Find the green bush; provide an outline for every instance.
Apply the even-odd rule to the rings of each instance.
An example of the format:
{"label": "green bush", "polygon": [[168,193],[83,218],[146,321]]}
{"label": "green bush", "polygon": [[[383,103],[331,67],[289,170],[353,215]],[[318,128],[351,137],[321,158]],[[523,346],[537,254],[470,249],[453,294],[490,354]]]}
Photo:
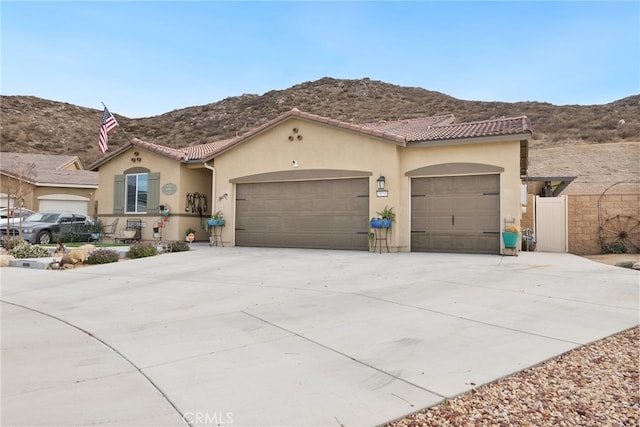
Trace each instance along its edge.
{"label": "green bush", "polygon": [[59,232],[52,232],[52,241],[59,243],[70,243],[74,241],[74,237],[71,226],[67,225],[61,225]]}
{"label": "green bush", "polygon": [[18,237],[13,237],[8,240],[6,240],[4,245],[6,250],[10,250],[20,245],[22,245],[26,243],[22,238]]}
{"label": "green bush", "polygon": [[613,241],[615,242],[605,243],[602,248],[603,249],[603,253],[608,254],[624,254],[628,253],[628,249],[624,243],[620,241]]}
{"label": "green bush", "polygon": [[173,242],[169,242],[166,248],[167,253],[168,252],[177,252],[187,251],[191,250],[189,244],[185,241],[171,241]]}
{"label": "green bush", "polygon": [[127,257],[133,259],[145,257],[154,256],[158,254],[156,246],[153,244],[137,243],[132,245],[131,244]]}
{"label": "green bush", "polygon": [[52,256],[51,252],[40,246],[34,245],[24,242],[15,246],[10,250],[9,249],[9,254],[13,256],[17,259],[24,258],[37,258],[50,257]]}
{"label": "green bush", "polygon": [[115,262],[119,261],[119,255],[117,251],[108,249],[98,249],[91,253],[85,262],[85,264],[103,264]]}
{"label": "green bush", "polygon": [[61,243],[88,242],[87,241],[91,232],[90,229],[91,226],[78,224],[74,225],[69,224],[65,224],[60,226],[60,231],[52,233],[52,239],[54,242]]}

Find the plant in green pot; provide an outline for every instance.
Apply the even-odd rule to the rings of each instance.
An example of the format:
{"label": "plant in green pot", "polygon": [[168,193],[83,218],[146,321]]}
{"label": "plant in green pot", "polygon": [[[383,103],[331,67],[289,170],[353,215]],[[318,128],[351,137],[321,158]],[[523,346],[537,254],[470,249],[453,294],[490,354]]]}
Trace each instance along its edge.
{"label": "plant in green pot", "polygon": [[98,218],[95,218],[92,222],[90,227],[91,235],[91,240],[96,242],[100,240],[102,237],[103,229],[104,225],[102,221]]}

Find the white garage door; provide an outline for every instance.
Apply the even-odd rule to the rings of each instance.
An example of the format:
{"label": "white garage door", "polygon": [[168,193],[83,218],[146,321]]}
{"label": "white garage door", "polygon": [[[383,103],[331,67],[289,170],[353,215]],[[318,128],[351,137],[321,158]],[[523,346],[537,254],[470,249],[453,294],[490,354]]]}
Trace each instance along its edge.
{"label": "white garage door", "polygon": [[48,195],[37,198],[39,199],[39,211],[66,211],[88,215],[88,209],[89,199],[80,196],[70,195]]}

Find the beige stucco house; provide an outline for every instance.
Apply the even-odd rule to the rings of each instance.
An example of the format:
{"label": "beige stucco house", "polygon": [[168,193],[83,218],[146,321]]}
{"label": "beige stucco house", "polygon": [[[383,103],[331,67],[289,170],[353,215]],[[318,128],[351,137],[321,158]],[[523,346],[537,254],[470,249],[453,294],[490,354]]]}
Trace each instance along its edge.
{"label": "beige stucco house", "polygon": [[94,214],[97,197],[98,181],[98,173],[84,169],[78,157],[74,156],[22,153],[3,152],[0,155],[0,206],[13,208],[21,204],[24,208],[36,211],[57,210],[63,210],[90,215]]}
{"label": "beige stucco house", "polygon": [[[207,240],[209,235],[203,224],[211,212],[222,211],[226,220],[221,236],[224,245],[365,250],[369,248],[369,220],[386,207],[394,208],[397,217],[385,241],[392,251],[468,252],[497,254],[505,252],[500,234],[506,222],[520,223],[522,211],[522,179],[527,173],[527,147],[532,135],[530,121],[525,117],[506,118],[470,123],[455,123],[452,115],[357,125],[311,114],[294,109],[244,134],[232,139],[176,150],[136,139],[103,156],[88,168],[99,171],[100,190],[98,215],[106,222],[118,217],[123,227],[127,217],[143,220],[142,239],[182,240],[187,228],[197,229],[196,240]],[[152,228],[160,223],[162,235],[153,234]],[[168,218],[161,214],[160,205],[169,210]]]}

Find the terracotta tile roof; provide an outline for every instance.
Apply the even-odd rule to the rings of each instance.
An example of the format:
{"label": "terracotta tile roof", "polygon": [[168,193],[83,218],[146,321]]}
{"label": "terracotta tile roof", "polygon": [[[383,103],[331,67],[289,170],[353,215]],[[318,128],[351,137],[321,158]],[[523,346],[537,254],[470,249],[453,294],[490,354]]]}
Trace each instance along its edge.
{"label": "terracotta tile roof", "polygon": [[441,126],[438,125],[430,127],[424,130],[419,139],[412,140],[412,142],[425,141],[444,141],[454,139],[474,138],[481,137],[512,135],[528,133],[532,133],[531,124],[527,116],[521,116],[519,117],[494,119],[490,120],[445,125]]}
{"label": "terracotta tile roof", "polygon": [[138,147],[178,161],[184,160],[185,155],[185,151],[172,148],[148,142],[134,137],[132,140],[121,145],[114,149],[109,151],[89,165],[87,169],[94,170],[96,169],[101,165],[131,148],[132,147]]}
{"label": "terracotta tile roof", "polygon": [[455,117],[450,114],[423,118],[387,122],[369,123],[364,126],[372,127],[389,131],[405,137],[408,143],[415,142],[438,141],[454,139],[517,134],[531,132],[531,124],[526,116],[454,124]]}
{"label": "terracotta tile roof", "polygon": [[186,147],[179,150],[187,155],[188,160],[199,160],[210,156],[225,148],[228,145],[233,142],[237,138],[230,138],[232,139],[227,139],[204,144],[197,145]]}
{"label": "terracotta tile roof", "polygon": [[423,140],[428,130],[433,126],[447,125],[453,123],[456,117],[453,114],[442,115],[394,121],[381,121],[373,123],[366,123],[361,126],[389,132],[404,137],[407,142]]}
{"label": "terracotta tile roof", "polygon": [[454,114],[448,114],[429,117],[394,121],[383,121],[365,124],[355,124],[300,111],[295,108],[237,137],[204,144],[175,149],[151,143],[135,138],[130,142],[119,147],[91,164],[89,168],[93,170],[111,158],[125,151],[133,145],[178,161],[201,162],[206,162],[228,149],[249,139],[269,129],[290,118],[298,118],[324,124],[381,139],[402,146],[415,142],[442,141],[453,139],[531,133],[530,122],[526,116],[456,124],[452,124],[455,119]]}
{"label": "terracotta tile roof", "polygon": [[524,116],[466,123],[452,124],[455,119],[454,114],[448,114],[429,117],[395,121],[385,121],[358,125],[299,111],[295,108],[234,139],[228,141],[226,145],[210,154],[209,159],[225,149],[240,143],[262,132],[291,117],[296,117],[322,123],[379,138],[404,146],[408,143],[417,142],[442,141],[465,138],[511,135],[531,133],[531,125],[529,119]]}
{"label": "terracotta tile roof", "polygon": [[[24,153],[4,152],[0,154],[0,171],[1,173],[14,177],[27,173],[23,177],[26,182],[39,185],[70,185],[80,187],[87,186],[93,187],[98,185],[98,173],[86,170],[81,170],[82,166],[77,156],[52,155]],[[27,166],[33,164],[33,169]],[[74,168],[64,169],[71,166]],[[75,167],[81,168],[77,171]]]}
{"label": "terracotta tile roof", "polygon": [[405,145],[406,140],[403,136],[395,134],[386,130],[369,127],[362,125],[345,122],[301,111],[295,108],[251,130],[244,134],[232,139],[221,141],[223,143],[202,160],[207,161],[223,151],[247,140],[275,126],[279,123],[292,117],[295,117],[320,123],[368,135],[389,141],[399,145]]}
{"label": "terracotta tile roof", "polygon": [[156,144],[141,140],[135,137],[131,142],[131,146],[136,146],[146,150],[160,155],[166,157],[176,160],[184,160],[185,155],[184,151],[168,147],[162,145]]}

